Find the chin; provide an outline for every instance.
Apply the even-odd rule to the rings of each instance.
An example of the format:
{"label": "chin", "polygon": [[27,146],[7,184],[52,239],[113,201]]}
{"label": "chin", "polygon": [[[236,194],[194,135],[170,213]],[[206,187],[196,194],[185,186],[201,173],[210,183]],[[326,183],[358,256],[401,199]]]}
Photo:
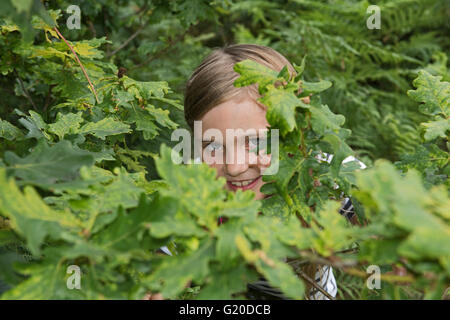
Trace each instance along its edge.
{"label": "chin", "polygon": [[255,198],[253,199],[257,200],[260,200],[265,198],[267,196],[264,193],[260,192],[260,187],[262,186],[258,186],[257,190],[253,190],[252,188],[252,190],[255,194]]}

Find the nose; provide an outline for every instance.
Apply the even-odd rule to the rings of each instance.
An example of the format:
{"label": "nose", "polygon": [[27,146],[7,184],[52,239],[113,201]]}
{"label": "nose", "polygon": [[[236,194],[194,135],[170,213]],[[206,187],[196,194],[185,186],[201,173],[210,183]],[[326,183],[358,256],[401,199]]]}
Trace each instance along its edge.
{"label": "nose", "polygon": [[246,163],[242,164],[227,164],[226,163],[225,168],[227,175],[231,176],[236,177],[245,172],[248,170],[248,164]]}
{"label": "nose", "polygon": [[243,173],[247,171],[249,167],[248,160],[248,154],[245,150],[245,152],[242,156],[244,157],[240,159],[238,159],[237,148],[235,148],[234,152],[234,156],[229,154],[226,155],[225,160],[225,165],[224,167],[227,175],[231,176],[236,177]]}

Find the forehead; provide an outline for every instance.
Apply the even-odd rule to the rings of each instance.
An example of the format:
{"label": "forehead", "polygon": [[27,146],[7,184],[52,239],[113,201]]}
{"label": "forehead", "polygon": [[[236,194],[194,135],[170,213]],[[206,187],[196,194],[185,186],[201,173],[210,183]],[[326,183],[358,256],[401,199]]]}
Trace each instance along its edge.
{"label": "forehead", "polygon": [[254,129],[257,131],[261,129],[266,129],[269,125],[266,119],[266,110],[249,96],[239,96],[224,102],[216,106],[207,112],[200,120],[202,120],[202,130],[204,131],[212,128],[219,129],[225,137],[226,129],[242,129],[246,131],[250,129]]}

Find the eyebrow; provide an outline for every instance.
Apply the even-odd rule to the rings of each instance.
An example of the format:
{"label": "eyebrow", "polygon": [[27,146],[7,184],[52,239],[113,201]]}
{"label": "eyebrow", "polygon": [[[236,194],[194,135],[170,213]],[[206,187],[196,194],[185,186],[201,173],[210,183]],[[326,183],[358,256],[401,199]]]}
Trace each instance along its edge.
{"label": "eyebrow", "polygon": [[[257,138],[267,137],[267,133],[266,135],[259,135],[259,130],[258,132],[250,134],[247,134],[242,137],[254,138],[256,137]],[[211,140],[202,140],[202,143],[211,142],[212,142],[216,141],[214,135]],[[269,131],[265,131],[266,133]],[[243,136],[239,136],[241,137]]]}
{"label": "eyebrow", "polygon": [[217,142],[214,140],[202,140],[202,146],[204,147],[205,144],[210,144],[208,143]]}

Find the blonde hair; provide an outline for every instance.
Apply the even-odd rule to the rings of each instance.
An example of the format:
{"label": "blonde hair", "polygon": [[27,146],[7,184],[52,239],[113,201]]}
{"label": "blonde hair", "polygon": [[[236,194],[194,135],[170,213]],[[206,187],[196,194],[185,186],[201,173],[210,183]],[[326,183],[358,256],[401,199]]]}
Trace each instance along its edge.
{"label": "blonde hair", "polygon": [[236,63],[248,59],[253,60],[269,68],[278,72],[286,65],[291,74],[296,74],[295,70],[291,63],[282,55],[274,49],[265,46],[252,44],[236,44],[216,49],[205,58],[202,62],[195,70],[187,83],[186,88],[184,104],[185,119],[189,126],[193,129],[193,121],[199,119],[207,112],[216,106],[242,93],[247,94],[256,101],[258,94],[258,89],[256,84],[241,88],[237,88],[232,84],[240,75],[232,69]]}

